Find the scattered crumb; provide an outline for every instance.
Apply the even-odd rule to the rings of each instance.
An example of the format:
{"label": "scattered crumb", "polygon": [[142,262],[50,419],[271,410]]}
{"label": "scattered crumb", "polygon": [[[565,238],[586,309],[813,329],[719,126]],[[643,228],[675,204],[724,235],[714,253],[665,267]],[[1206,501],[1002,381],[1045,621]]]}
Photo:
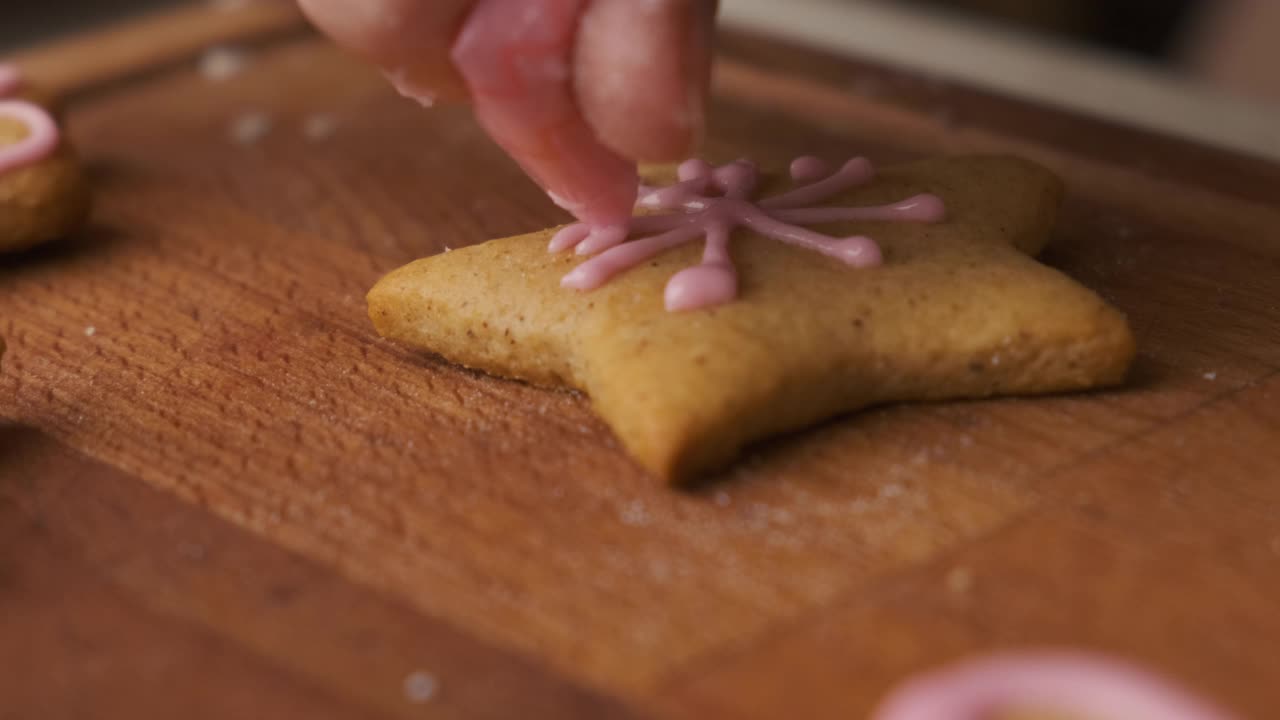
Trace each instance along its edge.
{"label": "scattered crumb", "polygon": [[620,514],[620,520],[626,525],[635,527],[644,526],[648,524],[650,520],[649,513],[641,501],[631,501],[623,510]]}
{"label": "scattered crumb", "polygon": [[1217,377],[1217,372],[1206,372],[1203,376],[1206,380],[1211,381],[1216,381]]}
{"label": "scattered crumb", "polygon": [[795,547],[799,542],[792,534],[777,530],[771,530],[765,537],[767,544],[774,547]]}
{"label": "scattered crumb", "polygon": [[748,528],[753,531],[758,531],[765,530],[769,523],[769,515],[770,509],[768,505],[758,502],[753,502],[748,508],[745,519],[745,523]]}
{"label": "scattered crumb", "polygon": [[959,124],[957,115],[954,109],[949,107],[940,107],[935,109],[931,112],[931,116],[935,122],[944,128],[951,129],[956,128]]}
{"label": "scattered crumb", "polygon": [[853,92],[859,95],[870,98],[875,98],[881,96],[884,91],[884,84],[878,77],[868,74],[862,74],[855,77],[851,85]]}
{"label": "scattered crumb", "polygon": [[414,704],[424,704],[432,700],[438,689],[438,682],[435,676],[427,672],[419,670],[407,675],[403,683],[403,690],[406,700]]}
{"label": "scattered crumb", "polygon": [[197,561],[201,560],[205,557],[206,553],[205,547],[199,543],[191,542],[184,542],[179,545],[177,549],[180,556],[188,560]]}
{"label": "scattered crumb", "polygon": [[896,483],[891,483],[881,488],[880,493],[881,497],[890,499],[899,497],[903,495],[905,491],[903,487]]}
{"label": "scattered crumb", "polygon": [[84,334],[88,337],[93,337],[96,333],[96,328],[93,326],[87,326],[84,330]]}
{"label": "scattered crumb", "polygon": [[1001,362],[1001,357],[999,353],[992,355],[991,361],[991,365],[995,366],[999,366]]}
{"label": "scattered crumb", "polygon": [[235,46],[216,46],[208,49],[203,53],[199,61],[199,73],[208,80],[216,82],[224,81],[242,72],[249,62],[249,53],[243,49]]}
{"label": "scattered crumb", "polygon": [[722,491],[718,491],[714,497],[715,504],[720,507],[727,507],[732,503],[731,497],[728,492]]}
{"label": "scattered crumb", "polygon": [[302,132],[305,138],[312,141],[320,141],[329,138],[336,132],[338,125],[336,117],[327,113],[316,113],[309,116],[303,121]]}
{"label": "scattered crumb", "polygon": [[445,245],[444,248],[444,252],[447,253],[452,251],[452,247]]}
{"label": "scattered crumb", "polygon": [[249,145],[256,143],[270,133],[273,123],[271,119],[267,114],[257,111],[244,113],[233,121],[230,130],[230,138],[238,144]]}
{"label": "scattered crumb", "polygon": [[956,595],[963,595],[968,593],[971,589],[973,585],[973,573],[969,568],[961,566],[952,569],[947,575],[945,581],[948,591]]}

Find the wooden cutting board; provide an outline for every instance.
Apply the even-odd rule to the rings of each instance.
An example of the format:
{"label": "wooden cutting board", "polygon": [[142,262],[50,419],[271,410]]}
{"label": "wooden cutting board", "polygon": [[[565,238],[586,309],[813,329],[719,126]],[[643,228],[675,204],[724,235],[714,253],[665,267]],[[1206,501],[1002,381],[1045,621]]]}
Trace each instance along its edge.
{"label": "wooden cutting board", "polygon": [[[0,272],[0,333],[9,343],[0,382],[0,718],[510,718],[860,718],[902,677],[958,657],[995,648],[1061,646],[1108,651],[1153,666],[1257,719],[1280,707],[1280,168],[757,38],[729,35],[722,53],[709,151],[780,163],[801,152],[888,160],[970,150],[1015,151],[1056,168],[1072,191],[1049,261],[1129,312],[1142,349],[1131,384],[1117,391],[1081,396],[890,407],[759,446],[731,470],[695,492],[666,489],[632,465],[582,398],[481,376],[378,340],[365,316],[364,293],[381,274],[420,256],[565,220],[477,130],[463,108],[423,111],[392,94],[372,71],[338,53],[279,6],[222,12],[203,6],[23,54],[30,75],[66,93],[69,131],[92,167],[98,200],[92,227],[58,246],[4,260]],[[250,52],[244,72],[218,83],[195,71],[201,48],[234,39]]]}

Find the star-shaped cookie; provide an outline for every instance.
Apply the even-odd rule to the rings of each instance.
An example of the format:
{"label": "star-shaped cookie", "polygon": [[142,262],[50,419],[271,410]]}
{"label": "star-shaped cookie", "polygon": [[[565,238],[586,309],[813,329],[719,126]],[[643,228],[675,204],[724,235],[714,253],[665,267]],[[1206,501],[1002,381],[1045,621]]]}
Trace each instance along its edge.
{"label": "star-shaped cookie", "polygon": [[[702,260],[701,241],[674,247],[586,292],[564,287],[561,280],[585,260],[579,255],[546,251],[558,228],[489,242],[414,262],[383,278],[368,294],[370,316],[381,335],[472,368],[539,384],[580,388],[632,456],[655,475],[671,483],[690,480],[728,464],[749,443],[874,404],[1073,391],[1121,382],[1135,352],[1134,342],[1125,318],[1080,284],[1031,258],[1049,239],[1063,192],[1058,178],[1037,165],[1017,158],[977,156],[937,159],[884,169],[872,180],[824,200],[831,207],[890,206],[912,196],[937,196],[945,205],[945,220],[927,224],[880,219],[831,222],[820,227],[827,237],[874,238],[884,262],[876,267],[854,267],[826,254],[787,244],[739,226],[728,245],[737,281],[737,299],[705,309],[671,313],[663,304],[668,279]],[[755,197],[787,194],[791,182],[784,174],[764,178]]]}

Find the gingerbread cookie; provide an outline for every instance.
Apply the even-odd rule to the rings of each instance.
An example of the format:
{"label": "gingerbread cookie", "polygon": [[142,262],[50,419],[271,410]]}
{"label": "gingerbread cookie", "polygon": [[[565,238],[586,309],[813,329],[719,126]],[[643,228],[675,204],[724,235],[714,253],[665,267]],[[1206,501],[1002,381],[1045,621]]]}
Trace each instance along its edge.
{"label": "gingerbread cookie", "polygon": [[694,161],[684,164],[669,188],[644,190],[630,240],[573,226],[488,242],[415,262],[384,277],[369,293],[370,316],[381,335],[493,374],[583,390],[631,454],[654,474],[668,481],[685,481],[728,464],[748,443],[878,403],[1072,391],[1120,383],[1134,355],[1134,342],[1124,317],[1086,288],[1030,258],[1046,245],[1062,195],[1061,183],[1042,167],[1011,157],[961,157],[926,161],[873,173],[866,160],[854,160],[832,173],[814,158],[796,161],[791,176],[763,177],[747,162],[716,168]]}
{"label": "gingerbread cookie", "polygon": [[37,93],[23,85],[21,76],[13,65],[0,64],[0,252],[22,250],[65,235],[79,226],[88,215],[89,197],[87,181],[75,153],[62,137],[57,121],[48,111],[33,101]]}

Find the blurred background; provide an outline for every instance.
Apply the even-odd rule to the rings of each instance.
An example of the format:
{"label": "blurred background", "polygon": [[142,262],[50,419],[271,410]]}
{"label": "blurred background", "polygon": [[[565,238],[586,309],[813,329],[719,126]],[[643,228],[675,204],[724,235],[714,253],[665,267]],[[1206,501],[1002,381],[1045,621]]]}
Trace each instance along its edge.
{"label": "blurred background", "polygon": [[[1280,0],[722,0],[726,23],[787,36],[792,39],[1019,96],[1248,152],[1280,157]],[[179,0],[19,0],[17,20],[0,24],[0,53],[111,19],[174,4]]]}
{"label": "blurred background", "polygon": [[1280,4],[1272,0],[901,0],[892,4],[920,6],[960,14],[1015,28],[1044,38],[1123,55],[1163,68],[1167,72],[1178,74],[1248,96],[1280,100],[1280,46],[1274,41],[1280,28]]}

